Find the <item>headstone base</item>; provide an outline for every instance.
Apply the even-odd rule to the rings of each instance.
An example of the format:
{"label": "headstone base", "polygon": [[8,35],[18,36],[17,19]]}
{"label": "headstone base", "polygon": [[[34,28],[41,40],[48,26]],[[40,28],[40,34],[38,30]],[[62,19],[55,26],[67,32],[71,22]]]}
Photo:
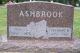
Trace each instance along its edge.
{"label": "headstone base", "polygon": [[19,52],[23,52],[36,53],[49,53],[53,52],[60,53],[80,53],[80,39],[76,39],[69,41],[63,41],[65,40],[60,41],[46,40],[39,40],[35,39],[37,40],[33,39],[35,40],[25,39],[13,39],[15,40],[11,39],[8,39],[8,42],[6,42],[0,43],[0,51],[4,51],[13,52],[18,51]]}
{"label": "headstone base", "polygon": [[68,41],[74,40],[72,39],[74,38],[66,37],[44,37],[42,36],[37,38],[35,37],[31,37],[19,36],[9,36],[8,39],[15,40],[46,40],[59,41],[65,41],[63,40]]}

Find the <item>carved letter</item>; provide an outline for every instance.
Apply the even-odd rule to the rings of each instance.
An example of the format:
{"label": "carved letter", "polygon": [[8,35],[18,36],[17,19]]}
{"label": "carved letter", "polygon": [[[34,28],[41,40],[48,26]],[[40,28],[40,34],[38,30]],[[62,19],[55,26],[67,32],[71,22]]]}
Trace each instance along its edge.
{"label": "carved letter", "polygon": [[45,11],[42,11],[41,17],[46,17]]}
{"label": "carved letter", "polygon": [[35,11],[30,11],[30,16],[31,16],[35,17]]}
{"label": "carved letter", "polygon": [[40,12],[38,11],[36,11],[36,17],[40,17]]}
{"label": "carved letter", "polygon": [[46,15],[48,15],[46,16],[50,18],[52,14],[51,13],[49,10]]}
{"label": "carved letter", "polygon": [[56,11],[54,12],[53,13],[53,17],[56,18],[57,18],[58,14]]}
{"label": "carved letter", "polygon": [[26,11],[25,14],[26,17],[29,17],[28,11]]}
{"label": "carved letter", "polygon": [[24,16],[24,14],[22,10],[21,11],[19,16]]}
{"label": "carved letter", "polygon": [[62,17],[63,12],[59,12],[59,17],[62,18],[63,16]]}

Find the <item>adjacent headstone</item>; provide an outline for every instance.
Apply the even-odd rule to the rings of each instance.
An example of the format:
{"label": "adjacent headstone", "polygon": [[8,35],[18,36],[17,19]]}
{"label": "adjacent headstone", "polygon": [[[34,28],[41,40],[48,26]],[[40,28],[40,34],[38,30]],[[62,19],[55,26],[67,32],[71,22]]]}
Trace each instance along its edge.
{"label": "adjacent headstone", "polygon": [[73,13],[74,9],[73,6],[71,6],[63,4],[56,3],[42,2],[28,2],[24,3],[21,3],[10,5],[7,6],[8,12],[7,10],[8,14],[8,35],[11,36],[27,37],[34,37],[36,38],[41,37],[45,38],[45,37],[49,38],[52,37],[61,38],[59,37],[64,38],[70,38],[72,37],[73,27]]}
{"label": "adjacent headstone", "polygon": [[0,35],[0,42],[7,42],[7,36],[5,35]]}

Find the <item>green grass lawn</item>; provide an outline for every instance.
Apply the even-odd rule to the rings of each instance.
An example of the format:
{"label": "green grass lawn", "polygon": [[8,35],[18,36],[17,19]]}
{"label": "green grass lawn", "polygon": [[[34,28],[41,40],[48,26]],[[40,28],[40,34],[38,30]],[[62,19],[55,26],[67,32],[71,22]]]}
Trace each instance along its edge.
{"label": "green grass lawn", "polygon": [[7,12],[6,7],[2,6],[0,6],[0,34],[6,34],[6,30],[7,26],[6,28],[7,24],[7,19],[6,21],[7,17]]}
{"label": "green grass lawn", "polygon": [[74,30],[74,35],[80,38],[80,6],[79,8],[75,8],[74,13],[74,21],[73,24],[74,22],[73,26]]}
{"label": "green grass lawn", "polygon": [[[7,10],[5,6],[0,6],[0,34],[6,34],[7,30],[6,27],[7,29]],[[73,29],[74,33],[75,36],[80,38],[80,8],[75,8],[74,13],[74,22],[73,26],[74,30]]]}

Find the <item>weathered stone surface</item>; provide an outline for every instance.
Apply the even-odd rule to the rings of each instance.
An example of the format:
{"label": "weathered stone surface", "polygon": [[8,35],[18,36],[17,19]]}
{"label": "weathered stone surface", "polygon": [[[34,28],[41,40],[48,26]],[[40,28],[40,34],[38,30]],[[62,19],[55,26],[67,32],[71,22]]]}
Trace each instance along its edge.
{"label": "weathered stone surface", "polygon": [[8,14],[8,28],[9,36],[18,36],[33,37],[37,37],[35,38],[40,37],[46,38],[51,37],[66,37],[71,38],[73,25],[73,13],[74,9],[73,6],[66,5],[57,3],[43,2],[26,2],[24,3],[20,3],[8,5],[8,12],[7,10]]}
{"label": "weathered stone surface", "polygon": [[7,35],[0,35],[0,42],[7,42]]}
{"label": "weathered stone surface", "polygon": [[57,41],[43,40],[32,40],[27,39],[23,40],[8,40],[8,42],[2,43],[1,41],[0,46],[0,51],[25,51],[35,53],[35,52],[38,53],[36,52],[41,53],[48,53],[52,52],[61,53],[80,53],[80,40],[78,39],[77,39],[70,41]]}

